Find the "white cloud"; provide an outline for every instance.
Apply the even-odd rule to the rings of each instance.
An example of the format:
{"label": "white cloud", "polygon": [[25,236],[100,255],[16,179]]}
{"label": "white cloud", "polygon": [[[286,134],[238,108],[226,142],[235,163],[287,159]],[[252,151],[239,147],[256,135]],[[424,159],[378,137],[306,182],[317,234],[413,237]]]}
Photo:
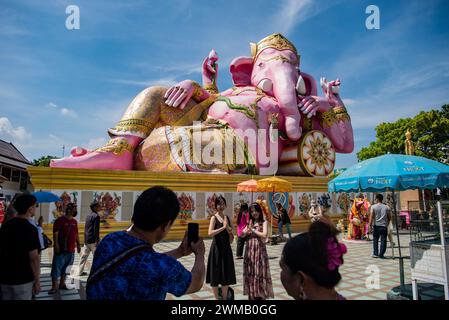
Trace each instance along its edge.
{"label": "white cloud", "polygon": [[353,99],[349,98],[345,98],[347,99],[342,99],[344,104],[345,104],[346,107],[348,107],[356,105],[358,102],[358,100]]}
{"label": "white cloud", "polygon": [[55,103],[51,102],[47,103],[45,106],[48,108],[52,108],[57,109],[58,107]]}
{"label": "white cloud", "polygon": [[32,35],[30,34],[32,33],[27,30],[17,26],[9,25],[2,25],[4,26],[0,26],[0,35],[3,36],[8,36],[12,37],[21,36]]}
{"label": "white cloud", "polygon": [[60,113],[64,116],[73,118],[77,118],[77,114],[72,110],[67,108],[61,108]]}
{"label": "white cloud", "polygon": [[49,138],[54,140],[58,142],[63,140],[60,138],[60,137],[53,134],[49,134],[49,136],[48,134]]}
{"label": "white cloud", "polygon": [[49,109],[52,109],[59,112],[61,115],[65,117],[76,118],[78,117],[77,113],[73,110],[65,107],[60,107],[56,104],[52,102],[50,102],[46,104],[45,107]]}
{"label": "white cloud", "polygon": [[10,138],[14,141],[18,140],[19,141],[24,141],[31,138],[31,134],[27,132],[25,128],[21,126],[14,128],[12,124],[8,118],[4,117],[0,117],[0,134],[5,135],[5,136]]}
{"label": "white cloud", "polygon": [[276,30],[286,36],[298,25],[313,17],[318,15],[329,8],[338,4],[338,1],[333,1],[326,3],[321,1],[303,0],[288,0],[283,2],[283,4],[278,12],[274,16],[272,30]]}
{"label": "white cloud", "polygon": [[284,34],[288,34],[291,29],[296,25],[302,22],[307,19],[307,14],[310,10],[312,4],[312,0],[287,0],[281,8],[277,15],[276,21],[277,21],[279,31]]}
{"label": "white cloud", "polygon": [[87,149],[92,150],[96,149],[106,144],[106,139],[102,137],[98,138],[94,138],[89,140],[86,146]]}
{"label": "white cloud", "polygon": [[114,79],[110,80],[111,82],[129,85],[137,86],[141,87],[158,86],[171,86],[177,83],[176,79],[174,78],[160,78],[162,79],[142,80],[136,80],[118,79]]}
{"label": "white cloud", "polygon": [[179,64],[168,66],[155,66],[154,63],[145,61],[146,62],[138,62],[133,64],[133,67],[145,70],[152,71],[156,71],[164,73],[175,73],[178,75],[182,74],[185,75],[196,73],[202,73],[202,67],[201,63],[189,63]]}

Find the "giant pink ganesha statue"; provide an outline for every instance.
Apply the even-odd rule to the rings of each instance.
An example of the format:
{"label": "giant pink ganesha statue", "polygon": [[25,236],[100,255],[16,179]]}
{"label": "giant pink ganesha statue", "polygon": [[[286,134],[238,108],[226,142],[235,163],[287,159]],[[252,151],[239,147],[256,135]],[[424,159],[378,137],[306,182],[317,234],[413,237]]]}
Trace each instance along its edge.
{"label": "giant pink ganesha statue", "polygon": [[340,80],[328,82],[322,77],[320,83],[325,97],[318,97],[315,78],[299,70],[299,55],[294,45],[280,34],[273,34],[251,45],[251,57],[238,57],[231,62],[230,69],[234,87],[218,93],[217,84],[217,55],[213,49],[203,63],[203,87],[191,80],[185,80],[170,88],[150,87],[139,93],[131,102],[122,118],[114,128],[109,129],[110,141],[101,148],[91,151],[78,147],[72,148],[71,157],[51,161],[51,167],[106,169],[121,170],[175,171],[273,174],[325,176],[333,170],[336,152],[349,153],[353,151],[353,133],[349,115],[339,95]]}

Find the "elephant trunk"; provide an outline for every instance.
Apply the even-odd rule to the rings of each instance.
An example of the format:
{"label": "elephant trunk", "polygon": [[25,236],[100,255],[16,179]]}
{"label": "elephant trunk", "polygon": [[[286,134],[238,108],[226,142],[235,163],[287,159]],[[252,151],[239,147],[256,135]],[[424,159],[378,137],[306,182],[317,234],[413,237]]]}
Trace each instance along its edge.
{"label": "elephant trunk", "polygon": [[285,127],[287,136],[294,141],[298,140],[300,137],[302,132],[300,124],[300,116],[298,108],[298,101],[296,88],[296,84],[299,76],[293,72],[281,72],[275,72],[273,84],[273,93],[278,102],[283,114],[285,118]]}

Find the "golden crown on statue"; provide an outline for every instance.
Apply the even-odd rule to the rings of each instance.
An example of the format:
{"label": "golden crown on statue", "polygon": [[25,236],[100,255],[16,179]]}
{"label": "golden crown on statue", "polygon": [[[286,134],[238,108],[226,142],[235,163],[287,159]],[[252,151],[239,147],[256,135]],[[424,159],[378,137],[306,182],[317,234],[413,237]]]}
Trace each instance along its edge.
{"label": "golden crown on statue", "polygon": [[276,33],[268,36],[259,41],[257,44],[253,43],[250,43],[251,49],[251,54],[254,59],[256,59],[259,53],[263,50],[267,48],[274,48],[278,50],[291,50],[299,56],[295,47],[291,42],[282,35],[280,33]]}

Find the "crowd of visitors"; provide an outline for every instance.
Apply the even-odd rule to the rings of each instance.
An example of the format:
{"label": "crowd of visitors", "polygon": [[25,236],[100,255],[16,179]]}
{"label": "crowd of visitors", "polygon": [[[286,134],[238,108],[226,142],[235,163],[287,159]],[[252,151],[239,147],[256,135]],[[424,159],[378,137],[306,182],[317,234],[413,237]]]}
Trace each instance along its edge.
{"label": "crowd of visitors", "polygon": [[[86,299],[91,300],[164,300],[167,293],[179,296],[200,291],[205,282],[210,285],[217,300],[234,299],[232,286],[237,283],[232,247],[234,237],[232,221],[225,213],[227,206],[226,199],[220,196],[215,199],[215,212],[210,221],[208,234],[212,239],[206,265],[204,243],[202,237],[195,243],[188,243],[187,231],[178,248],[165,253],[157,252],[154,246],[166,237],[179,213],[180,209],[176,194],[168,188],[156,186],[145,190],[138,198],[134,206],[131,225],[127,230],[110,233],[100,240],[100,204],[94,201],[90,206],[91,211],[86,218],[84,233],[84,246],[77,272],[79,276],[87,275],[85,268],[88,257],[92,252],[93,260],[86,286]],[[60,290],[67,290],[66,280],[67,272],[74,263],[75,252],[81,254],[81,245],[78,232],[77,207],[74,203],[67,204],[64,215],[55,220],[53,226],[53,242],[44,234],[42,215],[35,224],[34,215],[38,204],[35,196],[24,194],[14,200],[14,211],[0,229],[0,286],[2,299],[28,300],[40,292],[40,252],[53,244],[53,257],[51,269],[52,286],[47,294],[53,294]],[[283,235],[284,225],[289,236],[289,240],[284,247],[280,261],[282,282],[288,294],[297,299],[344,299],[334,290],[341,278],[338,269],[343,263],[343,257],[347,248],[336,239],[338,231],[331,222],[323,217],[318,209],[312,213],[313,217],[309,231],[292,237],[290,227],[291,222],[286,210],[280,203],[276,203],[279,228],[279,235]],[[243,259],[243,293],[251,300],[261,300],[274,298],[270,263],[266,247],[268,236],[268,223],[260,204],[256,203],[241,205],[237,219],[237,259]],[[373,238],[383,240],[383,206],[373,208],[372,219],[376,234]],[[195,258],[193,267],[188,271],[178,259],[193,254]],[[379,257],[383,255],[385,247],[381,246]]]}

